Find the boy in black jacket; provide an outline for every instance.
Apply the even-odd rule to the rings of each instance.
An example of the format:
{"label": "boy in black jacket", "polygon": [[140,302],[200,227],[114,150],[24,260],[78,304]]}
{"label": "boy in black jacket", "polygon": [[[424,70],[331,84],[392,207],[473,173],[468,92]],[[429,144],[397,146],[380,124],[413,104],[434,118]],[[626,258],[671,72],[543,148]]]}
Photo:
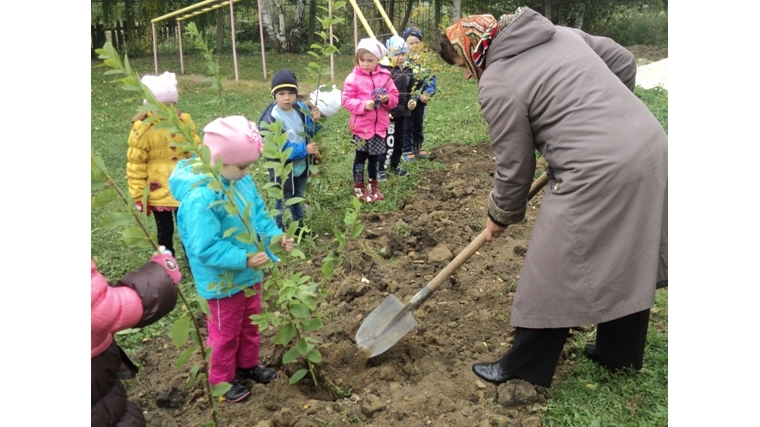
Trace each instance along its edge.
{"label": "boy in black jacket", "polygon": [[398,165],[401,159],[405,120],[416,106],[416,100],[410,98],[413,82],[412,70],[405,67],[406,55],[409,50],[405,40],[395,35],[386,41],[386,46],[389,50],[390,66],[386,66],[390,71],[399,94],[399,101],[397,106],[390,112],[391,118],[386,138],[386,153],[378,156],[378,180],[383,181],[387,180],[386,170],[399,176],[405,176],[409,173]]}

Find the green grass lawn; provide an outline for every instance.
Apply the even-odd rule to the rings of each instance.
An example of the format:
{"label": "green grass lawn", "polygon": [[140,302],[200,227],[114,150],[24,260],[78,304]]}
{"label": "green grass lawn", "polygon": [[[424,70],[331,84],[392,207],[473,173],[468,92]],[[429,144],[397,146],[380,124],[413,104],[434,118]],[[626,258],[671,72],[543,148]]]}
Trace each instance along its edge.
{"label": "green grass lawn", "polygon": [[[545,426],[662,426],[667,424],[668,409],[668,387],[667,290],[659,290],[653,310],[644,370],[640,373],[611,374],[581,357],[572,373],[552,387],[549,400],[539,411]],[[224,78],[223,104],[212,103],[214,96],[209,83],[200,78],[205,65],[198,55],[184,58],[186,76],[179,76],[180,109],[191,114],[200,135],[204,125],[217,117],[241,114],[255,122],[270,100],[268,79],[264,79],[259,56],[238,56],[240,82],[235,83],[231,55],[219,57]],[[479,113],[476,81],[464,81],[461,71],[438,61],[433,65],[438,81],[438,93],[427,109],[425,122],[426,146],[431,149],[446,144],[478,144],[489,139],[486,125]],[[105,68],[93,68],[91,74],[91,154],[103,159],[117,185],[126,190],[125,174],[127,137],[130,130],[130,120],[141,102],[112,82],[113,77],[104,75]],[[351,165],[353,161],[353,148],[348,130],[348,113],[344,109],[326,122],[324,136],[320,142],[320,151],[333,167],[321,169],[319,177],[311,179],[307,203],[320,209],[324,213],[309,222],[319,232],[330,232],[342,222],[342,214],[350,205]],[[120,277],[145,262],[149,257],[145,250],[127,248],[114,231],[101,229],[98,224],[110,209],[91,210],[91,254],[106,277]],[[311,58],[306,55],[268,55],[266,64],[269,77],[280,68],[290,68],[297,74],[301,88],[313,89],[317,83],[307,81],[305,69]],[[366,205],[365,210],[391,210],[419,184],[412,172],[407,180],[388,181],[385,204]],[[667,92],[659,89],[645,90],[637,88],[636,93],[649,107],[667,130]],[[168,317],[136,334],[123,334],[121,339],[128,344],[165,333],[172,320]],[[335,78],[339,86],[352,67],[352,57],[342,55],[335,58]],[[129,62],[141,75],[154,72],[152,58],[136,58]],[[180,74],[179,58],[160,58],[159,71],[169,70]],[[415,162],[407,165],[413,170],[446,166],[431,162]],[[262,183],[266,181],[266,171],[259,166],[252,171],[254,179]],[[181,285],[192,293],[188,280]],[[147,226],[155,227],[150,219]]]}

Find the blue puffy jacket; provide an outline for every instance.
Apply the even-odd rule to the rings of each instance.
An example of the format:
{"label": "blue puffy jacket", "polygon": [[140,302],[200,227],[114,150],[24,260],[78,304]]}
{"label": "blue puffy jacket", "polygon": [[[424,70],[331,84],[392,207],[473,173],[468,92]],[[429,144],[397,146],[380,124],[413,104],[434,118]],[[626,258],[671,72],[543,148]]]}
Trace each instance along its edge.
{"label": "blue puffy jacket", "polygon": [[[246,266],[248,256],[259,251],[253,243],[246,244],[234,237],[246,228],[243,222],[237,215],[229,215],[221,203],[212,206],[213,202],[223,201],[227,194],[207,188],[207,175],[192,173],[192,159],[179,161],[169,179],[169,188],[174,198],[180,202],[177,217],[179,233],[187,255],[198,292],[204,299],[214,299],[226,297],[236,294],[244,289],[262,281],[263,273]],[[250,221],[258,236],[265,244],[265,250],[273,261],[280,261],[268,248],[269,243],[283,234],[267,211],[265,201],[261,198],[251,177],[248,175],[234,183],[235,202],[241,213],[250,204]],[[228,190],[231,182],[222,178],[223,187]],[[238,229],[225,237],[225,232],[232,229]]]}
{"label": "blue puffy jacket", "polygon": [[[294,107],[300,117],[303,124],[306,135],[306,141],[301,143],[293,142],[289,140],[283,147],[283,152],[292,147],[292,151],[288,159],[289,162],[304,159],[308,157],[306,146],[310,141],[322,127],[315,122],[310,114],[304,114],[303,109],[309,110],[309,107],[303,102],[299,100]],[[267,128],[263,123],[270,124],[277,120],[271,115],[276,102],[271,102],[259,118],[260,125],[263,130]]]}

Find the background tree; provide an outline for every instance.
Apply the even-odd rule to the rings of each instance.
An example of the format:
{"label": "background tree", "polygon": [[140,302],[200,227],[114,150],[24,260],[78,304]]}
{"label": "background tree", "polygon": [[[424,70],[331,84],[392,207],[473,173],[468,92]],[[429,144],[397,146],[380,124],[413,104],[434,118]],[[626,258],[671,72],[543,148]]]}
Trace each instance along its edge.
{"label": "background tree", "polygon": [[460,19],[461,17],[461,0],[453,0],[453,2],[451,12],[451,17],[452,21],[456,21]]}
{"label": "background tree", "polygon": [[269,38],[275,51],[279,53],[288,52],[295,53],[299,53],[301,42],[303,40],[306,29],[304,26],[304,18],[306,7],[306,0],[295,0],[293,3],[295,7],[293,12],[286,11],[285,4],[282,0],[262,0],[262,7],[260,11],[265,32]]}
{"label": "background tree", "polygon": [[216,40],[214,52],[217,55],[223,52],[223,47],[225,28],[225,13],[229,14],[229,8],[221,8],[217,9],[216,16],[216,34],[215,32]]}

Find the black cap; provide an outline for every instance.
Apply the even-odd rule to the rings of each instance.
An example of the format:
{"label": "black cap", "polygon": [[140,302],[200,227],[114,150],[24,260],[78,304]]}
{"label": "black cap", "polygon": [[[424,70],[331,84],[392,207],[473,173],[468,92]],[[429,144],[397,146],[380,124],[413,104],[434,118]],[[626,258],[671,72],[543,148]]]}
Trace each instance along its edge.
{"label": "black cap", "polygon": [[281,90],[289,90],[297,94],[298,90],[297,78],[293,71],[286,69],[282,69],[277,71],[274,75],[272,79],[271,86],[271,93],[274,97],[276,93]]}

